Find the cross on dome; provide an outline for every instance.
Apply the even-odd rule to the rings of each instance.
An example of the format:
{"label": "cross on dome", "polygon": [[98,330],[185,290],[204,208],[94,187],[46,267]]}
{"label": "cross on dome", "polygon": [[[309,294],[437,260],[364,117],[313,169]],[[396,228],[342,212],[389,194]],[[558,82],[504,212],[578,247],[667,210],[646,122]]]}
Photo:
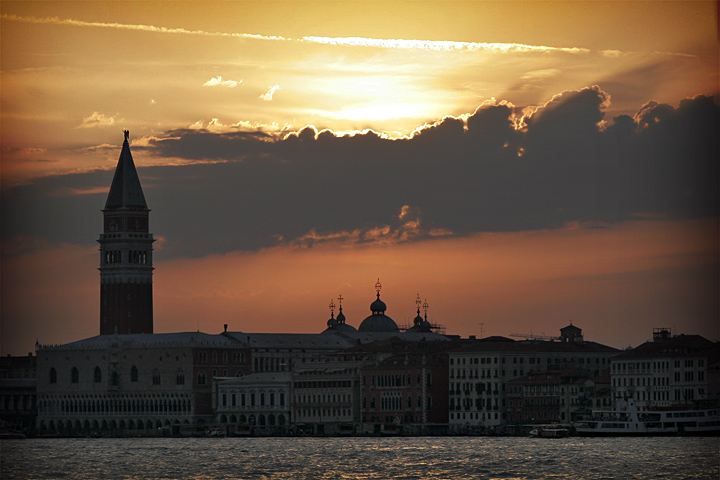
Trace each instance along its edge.
{"label": "cross on dome", "polygon": [[382,287],[378,277],[378,280],[375,285],[375,287],[377,294],[378,299],[380,295],[380,291]]}
{"label": "cross on dome", "polygon": [[329,305],[329,308],[331,312],[331,316],[334,316],[334,312],[335,306],[334,302],[331,298],[331,301]]}

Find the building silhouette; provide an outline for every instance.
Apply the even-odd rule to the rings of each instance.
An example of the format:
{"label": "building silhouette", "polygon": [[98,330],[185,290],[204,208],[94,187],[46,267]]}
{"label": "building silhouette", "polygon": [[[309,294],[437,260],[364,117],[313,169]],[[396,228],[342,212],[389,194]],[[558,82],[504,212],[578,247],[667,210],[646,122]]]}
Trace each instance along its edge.
{"label": "building silhouette", "polygon": [[128,141],[129,131],[124,131],[125,137],[120,156],[103,213],[103,232],[98,240],[100,245],[101,259],[100,263],[101,291],[100,334],[107,335],[114,334],[153,333],[152,260],[153,235],[149,231],[149,212],[130,150]]}
{"label": "building silhouette", "polygon": [[[655,349],[639,346],[636,353],[621,354],[617,349],[585,340],[580,328],[571,324],[561,329],[561,336],[518,341],[502,337],[475,339],[444,334],[444,326],[427,321],[427,303],[416,299],[417,313],[412,325],[401,327],[386,314],[387,306],[381,299],[379,278],[369,315],[355,328],[343,312],[341,295],[337,318],[333,300],[330,304],[331,315],[319,333],[247,333],[230,328],[215,334],[196,332],[154,333],[152,290],[152,235],[149,231],[149,211],[130,151],[127,130],[103,214],[103,232],[99,238],[101,293],[100,335],[61,345],[36,345],[37,402],[13,383],[0,379],[0,410],[37,407],[36,429],[39,434],[141,436],[201,434],[206,429],[238,434],[350,434],[475,433],[497,428],[518,419],[571,420],[578,409],[593,407],[588,401],[607,400],[607,391],[586,395],[596,378],[608,377],[612,363],[613,390],[626,395],[640,392],[647,399],[676,401],[675,396],[637,388],[681,380],[687,384],[681,399],[718,399],[717,344],[706,341],[703,347],[715,353],[707,358],[684,357],[672,360],[688,368],[663,380],[638,377],[638,369],[664,368],[670,360],[657,361]],[[569,371],[585,373],[552,384],[545,381]],[[662,356],[673,345],[669,334],[662,338]],[[536,394],[552,387],[553,401]],[[551,401],[552,412],[545,407]]]}

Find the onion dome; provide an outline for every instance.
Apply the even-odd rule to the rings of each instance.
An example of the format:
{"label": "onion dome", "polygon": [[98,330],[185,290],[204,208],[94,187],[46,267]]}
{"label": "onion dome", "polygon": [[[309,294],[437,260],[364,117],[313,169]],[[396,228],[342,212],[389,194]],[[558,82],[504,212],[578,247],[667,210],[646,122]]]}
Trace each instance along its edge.
{"label": "onion dome", "polygon": [[400,330],[394,320],[386,315],[385,312],[387,308],[385,303],[380,300],[380,293],[381,285],[378,278],[378,281],[375,286],[377,293],[377,299],[372,303],[370,307],[372,314],[365,319],[360,325],[358,329],[359,332],[396,332]]}
{"label": "onion dome", "polygon": [[342,308],[340,305],[339,315],[338,313],[337,322],[339,324],[345,324],[345,321],[346,319],[343,313],[342,312]]}
{"label": "onion dome", "polygon": [[334,317],[334,314],[331,313],[331,317],[327,322],[327,326],[329,327],[333,327],[337,326],[338,322]]}
{"label": "onion dome", "polygon": [[[418,332],[425,333],[432,332],[432,325],[427,319],[427,312],[428,306],[427,302],[423,303],[422,304],[419,293],[417,297],[416,304],[418,305],[417,314],[413,321],[413,327],[409,328],[406,332]],[[424,319],[420,314],[420,307],[421,303],[425,311]]]}
{"label": "onion dome", "polygon": [[370,308],[372,313],[375,314],[384,314],[387,308],[385,303],[379,299],[379,294],[378,292],[377,299],[371,304]]}

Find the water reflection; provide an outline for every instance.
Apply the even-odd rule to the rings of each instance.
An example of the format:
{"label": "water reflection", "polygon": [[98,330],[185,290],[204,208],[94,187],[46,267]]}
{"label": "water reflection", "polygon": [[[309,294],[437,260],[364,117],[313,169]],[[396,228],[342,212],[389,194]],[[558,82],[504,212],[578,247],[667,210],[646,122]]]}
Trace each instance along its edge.
{"label": "water reflection", "polygon": [[718,479],[720,457],[718,438],[663,438],[595,439],[588,438],[542,439],[477,437],[424,437],[419,438],[300,438],[76,439],[39,439],[2,442],[1,478],[5,479],[38,478],[95,479],[99,478],[140,479],[414,479],[542,478],[597,479],[617,478]]}

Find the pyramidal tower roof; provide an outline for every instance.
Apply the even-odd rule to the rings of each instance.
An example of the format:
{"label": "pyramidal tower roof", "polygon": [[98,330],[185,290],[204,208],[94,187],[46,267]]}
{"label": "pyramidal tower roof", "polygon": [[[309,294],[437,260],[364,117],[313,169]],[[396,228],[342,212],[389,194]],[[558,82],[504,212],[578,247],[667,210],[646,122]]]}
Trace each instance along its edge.
{"label": "pyramidal tower roof", "polygon": [[142,209],[147,210],[147,206],[134,162],[130,150],[128,141],[129,133],[126,129],[124,133],[125,136],[119,160],[115,172],[105,207],[106,210],[113,209]]}

